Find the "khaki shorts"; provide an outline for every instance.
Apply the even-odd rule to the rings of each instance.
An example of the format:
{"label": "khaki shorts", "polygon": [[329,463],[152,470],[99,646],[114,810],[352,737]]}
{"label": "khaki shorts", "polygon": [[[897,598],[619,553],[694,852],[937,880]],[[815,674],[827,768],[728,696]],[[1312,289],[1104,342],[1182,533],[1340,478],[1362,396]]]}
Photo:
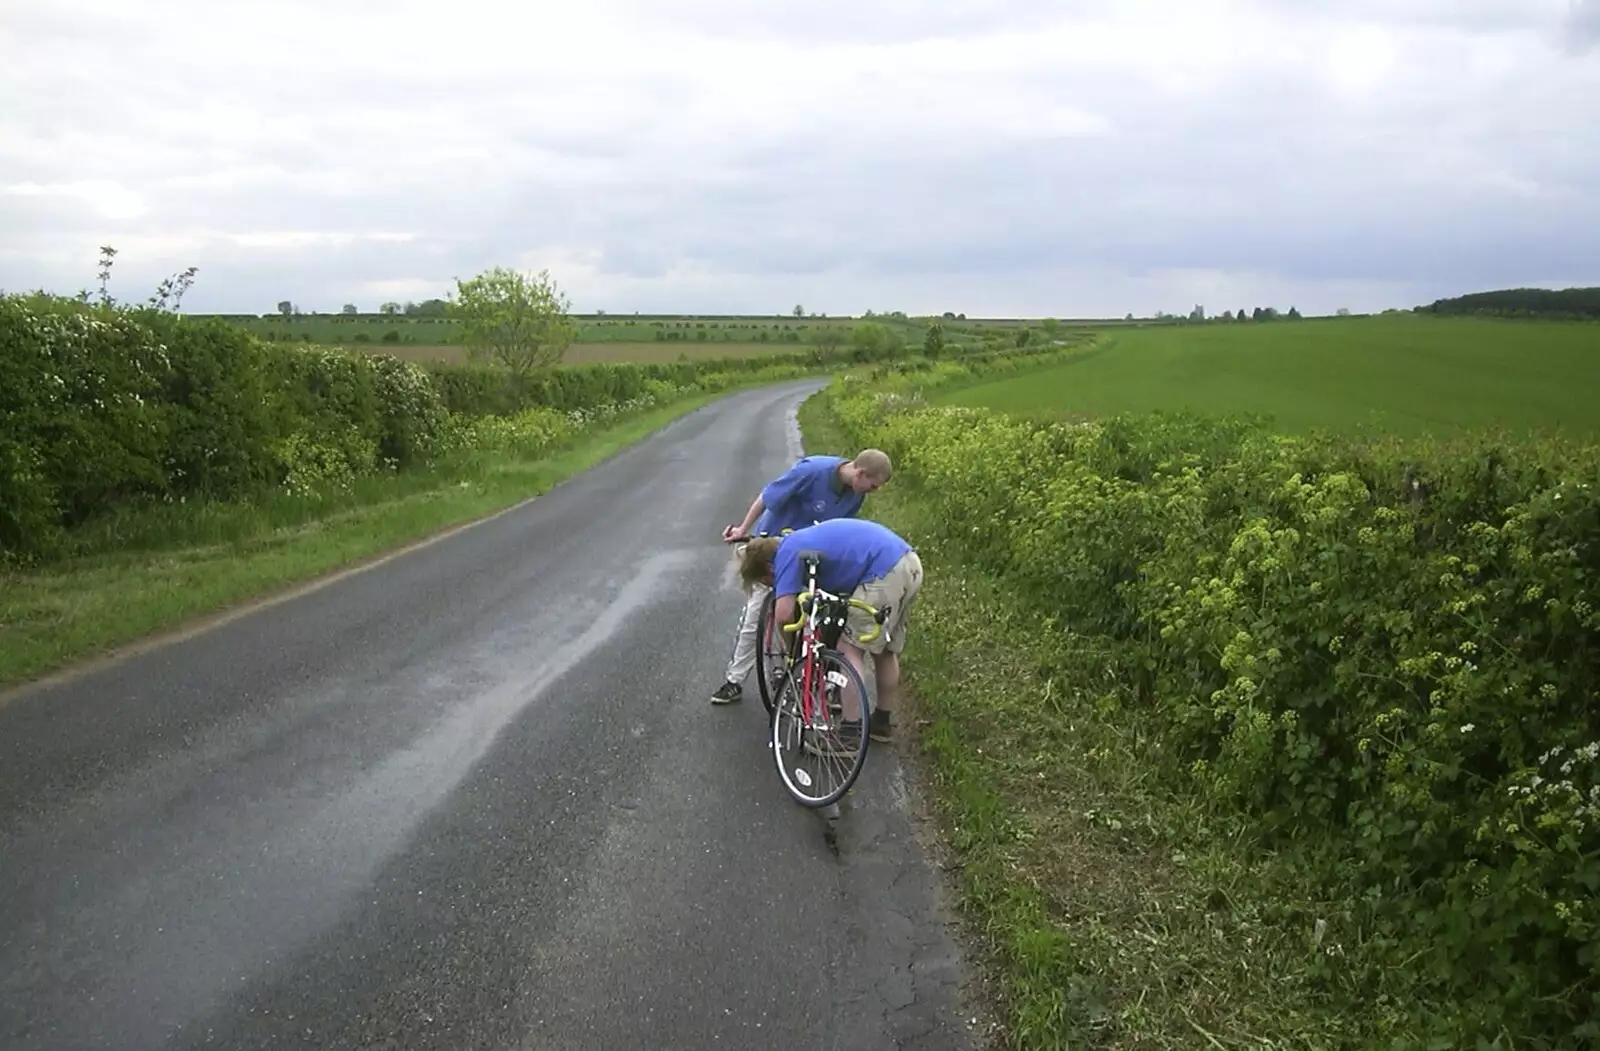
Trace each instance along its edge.
{"label": "khaki shorts", "polygon": [[875,608],[892,607],[881,633],[864,645],[856,639],[870,635],[878,626],[866,611],[850,607],[844,635],[855,647],[874,654],[886,652],[898,654],[904,650],[907,615],[920,589],[923,579],[922,565],[916,551],[908,551],[884,577],[861,584],[850,597],[867,603]]}

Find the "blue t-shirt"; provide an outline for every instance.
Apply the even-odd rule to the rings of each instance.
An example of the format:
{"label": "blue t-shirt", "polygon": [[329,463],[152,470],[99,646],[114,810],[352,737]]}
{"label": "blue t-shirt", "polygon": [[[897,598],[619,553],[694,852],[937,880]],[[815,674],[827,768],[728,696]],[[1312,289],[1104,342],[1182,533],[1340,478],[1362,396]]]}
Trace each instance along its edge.
{"label": "blue t-shirt", "polygon": [[774,592],[777,596],[798,595],[806,586],[808,570],[798,557],[802,551],[816,551],[822,555],[817,571],[817,582],[820,587],[835,594],[847,596],[863,583],[884,577],[911,548],[905,540],[883,525],[869,519],[841,518],[800,529],[781,540],[774,558]]}
{"label": "blue t-shirt", "polygon": [[779,535],[783,529],[800,529],[821,521],[854,516],[862,507],[865,495],[847,487],[842,494],[835,487],[836,471],[846,458],[835,456],[816,455],[801,458],[782,475],[768,484],[761,492],[764,511],[752,529],[755,534]]}

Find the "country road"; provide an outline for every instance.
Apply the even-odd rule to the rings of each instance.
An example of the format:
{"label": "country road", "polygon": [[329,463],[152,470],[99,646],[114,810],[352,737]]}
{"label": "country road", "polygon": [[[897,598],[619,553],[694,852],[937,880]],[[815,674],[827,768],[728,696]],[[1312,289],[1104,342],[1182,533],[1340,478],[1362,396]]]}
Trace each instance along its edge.
{"label": "country road", "polygon": [[794,405],[818,383],[807,381],[734,394],[686,416],[639,444],[522,507],[325,587],[0,704],[0,1049],[173,1048],[594,1049],[957,1049],[979,1044],[962,996],[965,968],[946,928],[935,869],[919,844],[895,746],[874,746],[846,817],[839,858],[828,851],[816,816],[787,799],[764,746],[765,718],[752,675],[742,706],[710,706],[741,604],[718,533],[791,458]]}

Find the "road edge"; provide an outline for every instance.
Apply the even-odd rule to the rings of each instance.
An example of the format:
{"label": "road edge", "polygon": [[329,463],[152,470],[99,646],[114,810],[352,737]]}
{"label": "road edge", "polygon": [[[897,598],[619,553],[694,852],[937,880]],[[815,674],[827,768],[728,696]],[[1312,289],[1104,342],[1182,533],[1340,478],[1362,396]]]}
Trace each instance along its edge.
{"label": "road edge", "polygon": [[[982,947],[975,921],[961,907],[961,890],[954,875],[961,863],[945,837],[929,796],[930,770],[921,746],[922,708],[912,682],[903,673],[894,750],[898,769],[902,804],[912,842],[922,855],[918,860],[929,867],[934,894],[932,921],[940,926],[960,954],[962,974],[955,990],[968,1033],[974,1040],[973,1051],[996,1051],[1005,1046],[1007,1033],[994,989],[994,977],[982,962]],[[790,452],[795,460],[807,454],[799,413],[811,398],[825,396],[827,385],[794,401],[786,415]],[[854,455],[855,449],[838,455]]]}

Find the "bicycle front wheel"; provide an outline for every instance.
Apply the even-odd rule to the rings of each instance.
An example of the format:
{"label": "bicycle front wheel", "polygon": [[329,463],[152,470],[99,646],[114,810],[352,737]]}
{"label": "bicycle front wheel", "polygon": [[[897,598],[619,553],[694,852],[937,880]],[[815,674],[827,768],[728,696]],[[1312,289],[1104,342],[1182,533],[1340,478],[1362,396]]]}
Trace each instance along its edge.
{"label": "bicycle front wheel", "polygon": [[[800,805],[816,808],[835,804],[853,785],[864,766],[870,739],[867,729],[868,700],[861,676],[842,654],[832,649],[819,649],[811,661],[798,663],[779,682],[774,716],[771,721],[773,757],[785,787]],[[845,723],[841,707],[847,689],[858,698],[859,722]]]}
{"label": "bicycle front wheel", "polygon": [[785,672],[788,655],[795,636],[785,634],[775,619],[776,596],[770,589],[762,604],[758,625],[758,654],[756,664],[757,681],[762,701],[770,719],[774,712],[778,686]]}

